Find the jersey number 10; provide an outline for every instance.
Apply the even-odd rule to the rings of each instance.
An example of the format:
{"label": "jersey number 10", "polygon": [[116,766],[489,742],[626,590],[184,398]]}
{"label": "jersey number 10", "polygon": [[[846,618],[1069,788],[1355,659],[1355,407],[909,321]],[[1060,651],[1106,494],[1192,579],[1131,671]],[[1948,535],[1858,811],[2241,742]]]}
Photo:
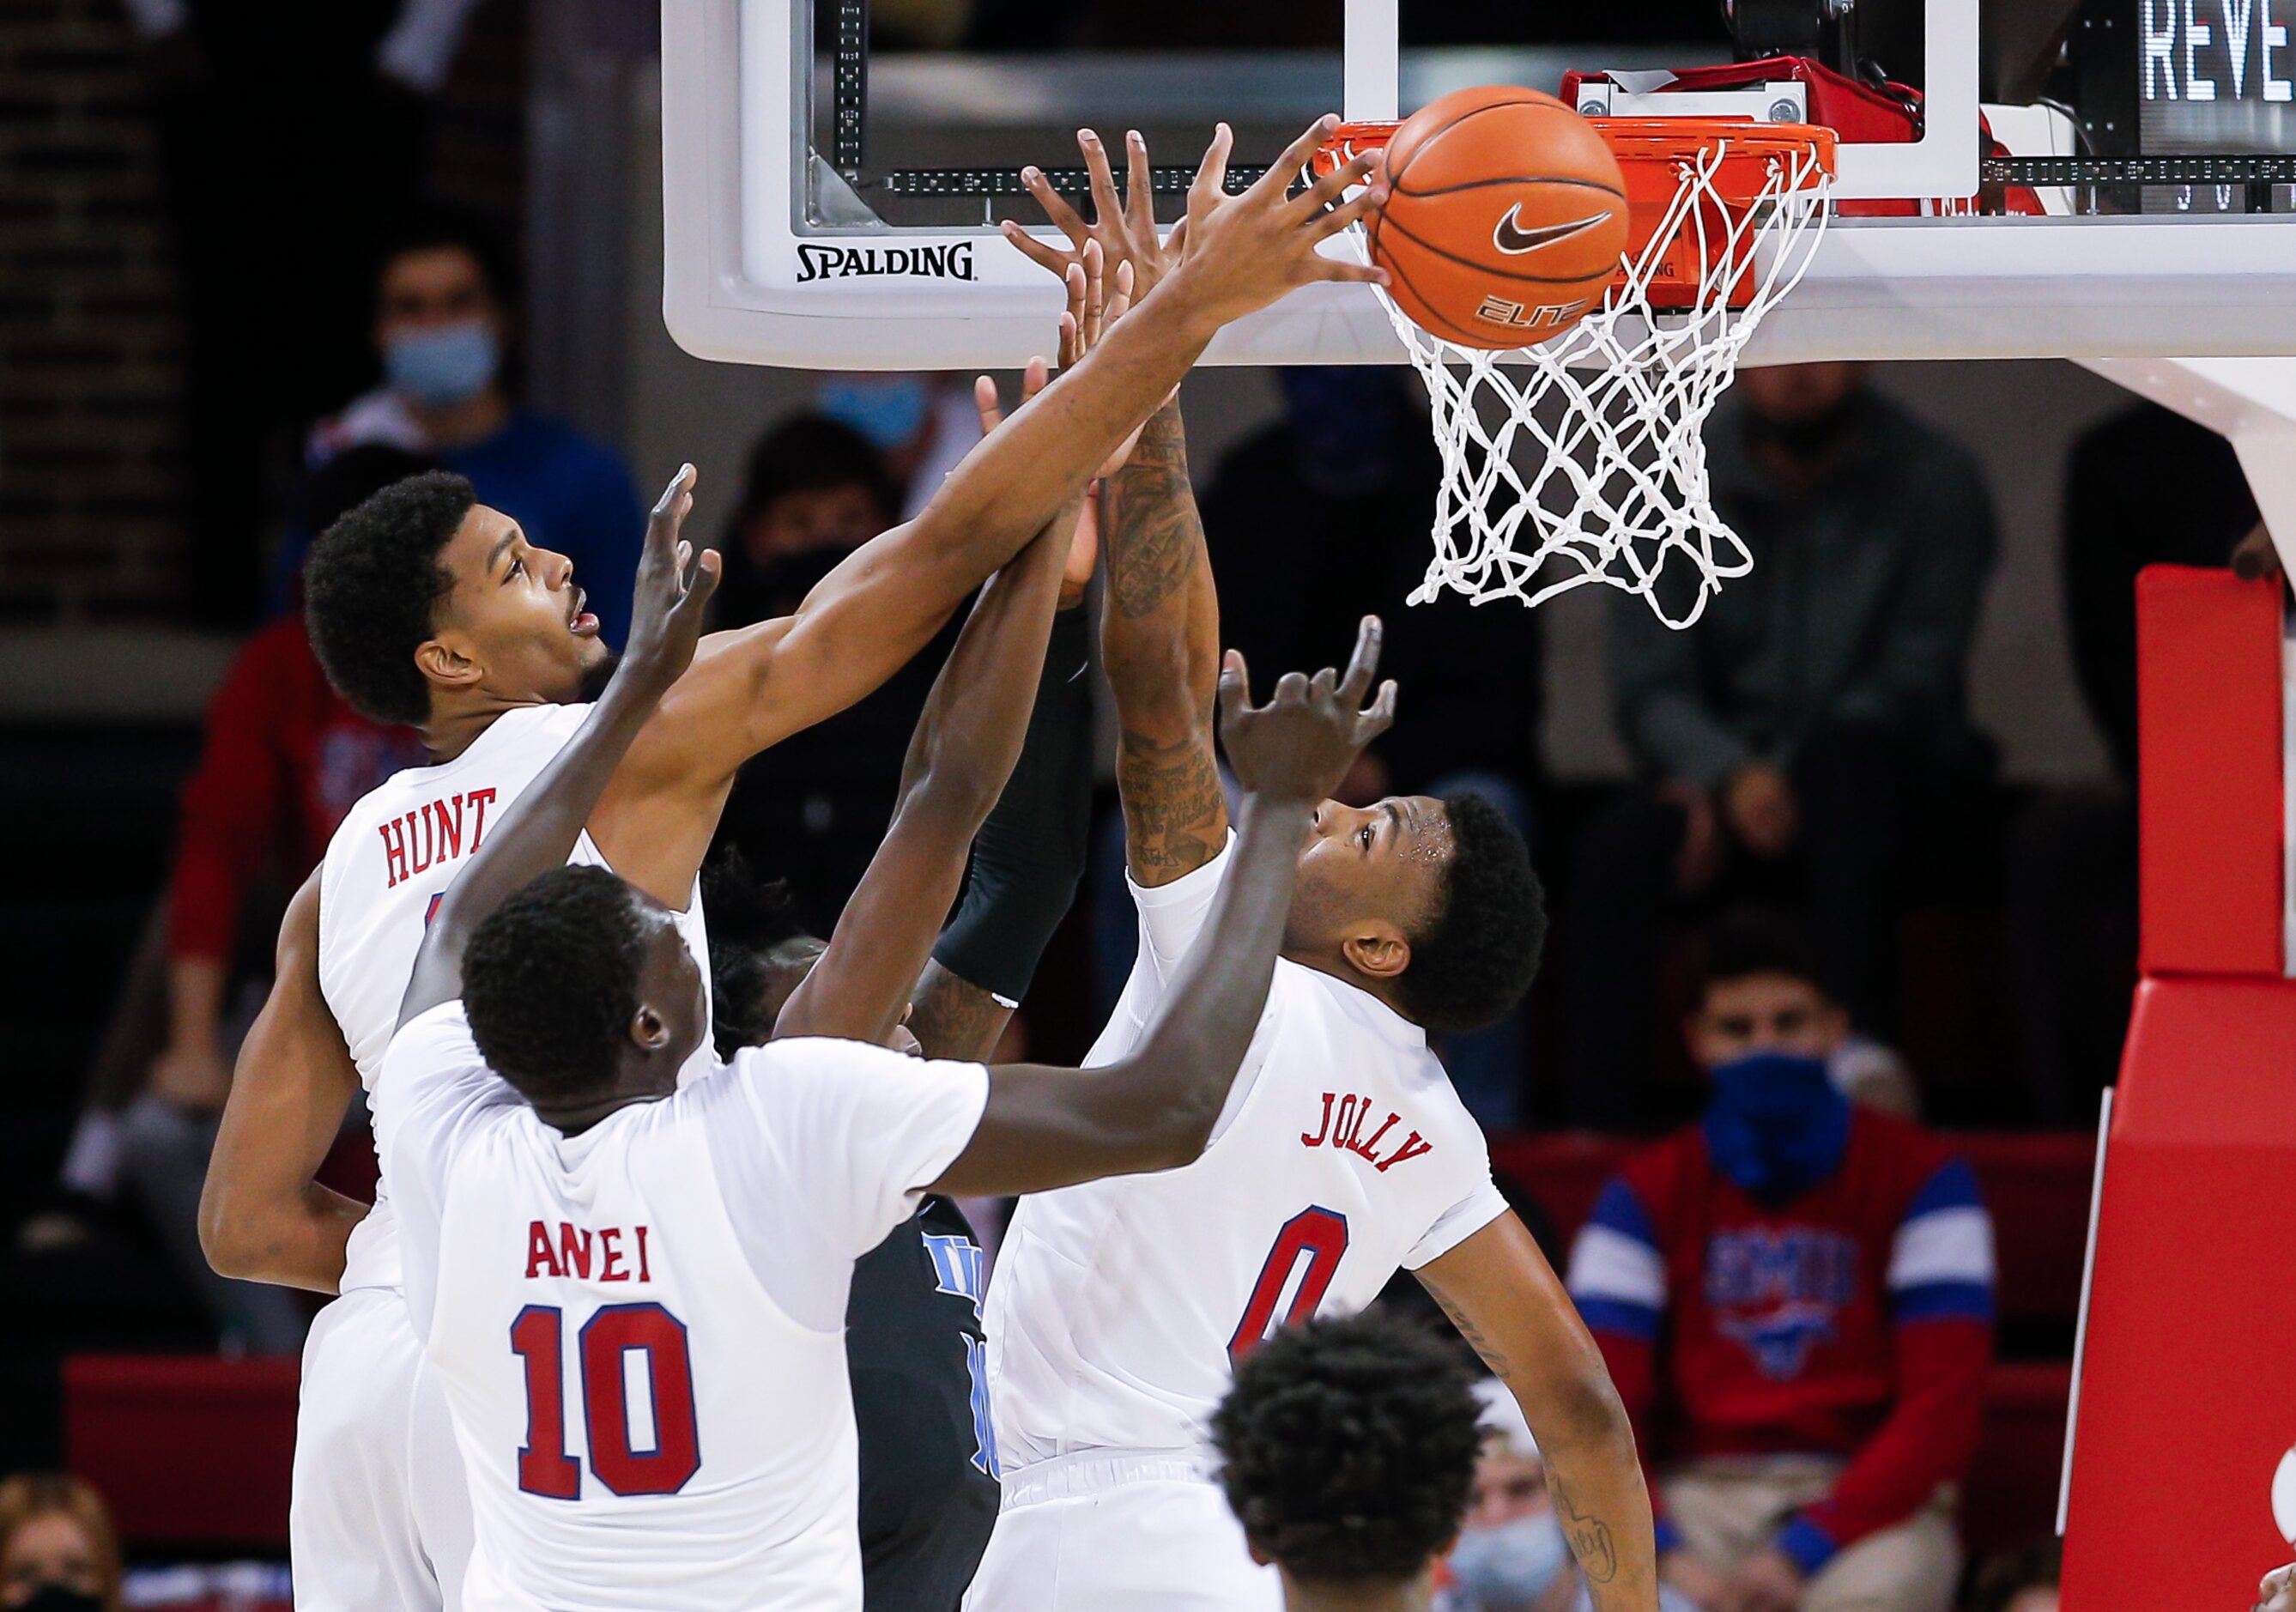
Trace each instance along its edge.
{"label": "jersey number 10", "polygon": [[[681,1490],[699,1468],[698,1432],[686,1328],[659,1303],[602,1305],[581,1328],[577,1343],[591,1471],[616,1496],[673,1494]],[[579,1498],[581,1463],[566,1452],[562,1312],[558,1306],[528,1305],[510,1327],[511,1347],[523,1361],[528,1415],[527,1443],[517,1453],[519,1488],[528,1493],[562,1501]],[[651,1448],[634,1448],[627,1357],[641,1354],[652,1427]]]}

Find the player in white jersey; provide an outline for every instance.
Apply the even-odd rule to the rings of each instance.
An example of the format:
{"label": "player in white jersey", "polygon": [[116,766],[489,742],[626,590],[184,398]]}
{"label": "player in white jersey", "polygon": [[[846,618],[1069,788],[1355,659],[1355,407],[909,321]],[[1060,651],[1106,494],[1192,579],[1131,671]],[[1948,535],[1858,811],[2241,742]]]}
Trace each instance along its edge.
{"label": "player in white jersey", "polygon": [[[1230,1382],[1231,1362],[1284,1322],[1362,1308],[1401,1267],[1415,1271],[1518,1397],[1539,1441],[1601,1612],[1653,1612],[1657,1590],[1650,1511],[1628,1422],[1592,1341],[1553,1271],[1492,1185],[1485,1144],[1428,1044],[1428,1032],[1472,1030],[1511,1009],[1531,982],[1545,927],[1541,896],[1521,838],[1487,801],[1416,798],[1318,808],[1266,1014],[1203,1158],[1168,1175],[1103,1182],[1024,1200],[1009,1229],[990,1287],[987,1327],[1004,1509],[967,1604],[981,1612],[1128,1612],[1128,1608],[1270,1608],[1279,1604],[1275,1575],[1254,1565],[1210,1474],[1204,1427]],[[1102,539],[1110,585],[1102,645],[1120,725],[1117,770],[1141,938],[1137,965],[1089,1063],[1123,1057],[1176,990],[1175,963],[1194,943],[1234,858],[1210,720],[1218,609],[1187,475],[1177,407],[1168,402],[1104,494]],[[1130,139],[1131,207],[1120,205],[1099,142],[1082,138],[1097,209],[1089,229],[1038,177],[1032,187],[1078,251],[1095,243],[1150,288],[1177,269],[1154,235],[1144,148]],[[1067,254],[1029,242],[1037,258],[1063,271]]]}
{"label": "player in white jersey", "polygon": [[[920,516],[862,547],[810,594],[795,615],[710,637],[636,741],[588,827],[595,850],[619,873],[669,909],[685,903],[735,770],[747,757],[862,697],[914,654],[963,599],[1062,507],[1175,383],[1221,325],[1313,280],[1377,278],[1314,250],[1378,199],[1329,210],[1337,188],[1287,199],[1279,182],[1227,201],[1219,189],[1230,136],[1223,126],[1190,201],[1198,245],[1186,271],[964,461]],[[301,1605],[380,1611],[453,1605],[461,1505],[431,1420],[415,1415],[418,1354],[384,1263],[346,1265],[348,1235],[366,1211],[312,1180],[360,1082],[345,1036],[318,982],[321,904],[316,883],[299,893],[282,928],[275,988],[242,1049],[210,1171],[201,1229],[212,1263],[224,1274],[352,1295],[316,1325],[306,1351],[291,1537]],[[574,702],[606,658],[564,558],[530,544],[513,520],[470,502],[467,489],[440,478],[401,490],[320,543],[306,575],[315,646],[340,692],[370,715],[417,725],[442,761],[461,756],[509,712]],[[390,842],[375,824],[388,895],[398,849],[412,878],[422,852],[454,854],[452,801],[398,823],[430,839]],[[1300,162],[1333,124],[1323,119],[1286,156]],[[479,831],[477,802],[463,800],[465,858]]]}
{"label": "player in white jersey", "polygon": [[473,1612],[709,1612],[766,1607],[846,1612],[861,1605],[852,1424],[840,1325],[851,1266],[931,1189],[996,1193],[1051,1189],[1125,1170],[1171,1169],[1198,1154],[1263,1006],[1308,812],[1392,712],[1392,684],[1365,712],[1377,637],[1368,631],[1346,677],[1283,678],[1267,707],[1249,706],[1240,657],[1221,676],[1222,727],[1248,795],[1234,872],[1199,954],[1181,969],[1185,999],[1145,1033],[1136,1054],[1097,1072],[911,1061],[862,1042],[793,1040],[752,1049],[681,1090],[681,1067],[707,1038],[704,980],[669,911],[601,868],[563,865],[623,750],[690,652],[712,571],[684,589],[685,556],[651,541],[640,571],[632,650],[594,711],[447,891],[422,942],[375,1095],[379,1146],[401,1203],[408,1310],[445,1388],[469,1484],[477,1539],[463,1591]]}

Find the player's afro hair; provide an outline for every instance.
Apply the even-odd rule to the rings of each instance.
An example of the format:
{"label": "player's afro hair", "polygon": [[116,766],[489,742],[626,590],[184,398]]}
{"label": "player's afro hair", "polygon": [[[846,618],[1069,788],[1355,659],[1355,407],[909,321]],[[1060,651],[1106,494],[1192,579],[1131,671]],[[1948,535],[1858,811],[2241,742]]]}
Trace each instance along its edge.
{"label": "player's afro hair", "polygon": [[1480,1441],[1478,1404],[1457,1358],[1424,1332],[1393,1319],[1369,1314],[1309,1323],[1283,1332],[1248,1353],[1212,1425],[1227,1498],[1252,1544],[1300,1582],[1333,1584],[1412,1580],[1456,1537],[1468,1505]]}
{"label": "player's afro hair", "polygon": [[705,866],[701,876],[702,902],[708,919],[712,982],[713,1039],[720,1057],[728,1060],[742,1047],[763,1045],[771,1039],[777,1014],[774,993],[776,948],[808,934],[785,882],[758,880],[737,849],[729,846]]}
{"label": "player's afro hair", "polygon": [[1425,931],[1413,939],[1410,962],[1395,984],[1405,1013],[1413,1022],[1439,1033],[1462,1033],[1495,1023],[1513,1008],[1528,991],[1537,973],[1548,925],[1544,892],[1521,836],[1496,806],[1481,795],[1463,793],[1443,801],[1453,842],[1439,909]]}
{"label": "player's afro hair", "polygon": [[477,499],[471,482],[458,474],[434,470],[398,481],[366,498],[322,532],[312,547],[303,576],[307,623],[313,647],[332,685],[352,707],[374,720],[419,726],[430,714],[430,685],[414,659],[419,646],[432,636],[435,610],[453,583],[439,557]]}
{"label": "player's afro hair", "polygon": [[509,899],[479,924],[463,958],[463,1001],[473,1039],[490,1066],[532,1102],[579,1095],[611,1085],[619,1045],[636,1011],[644,946],[641,919],[627,884],[605,868],[570,865],[547,871]]}

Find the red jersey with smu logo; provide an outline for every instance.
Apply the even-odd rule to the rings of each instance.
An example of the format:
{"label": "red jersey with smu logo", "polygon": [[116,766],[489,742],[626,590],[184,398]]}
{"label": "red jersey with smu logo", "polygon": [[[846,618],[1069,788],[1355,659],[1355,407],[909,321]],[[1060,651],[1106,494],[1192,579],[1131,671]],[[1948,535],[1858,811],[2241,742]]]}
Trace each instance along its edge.
{"label": "red jersey with smu logo", "polygon": [[1808,1567],[1873,1529],[1901,1520],[1963,1473],[1975,1444],[1993,1312],[1993,1235],[1970,1167],[1940,1139],[1914,1124],[1857,1106],[1840,1167],[1814,1188],[1781,1204],[1755,1201],[1715,1166],[1702,1128],[1687,1128],[1635,1158],[1605,1188],[1573,1248],[1568,1285],[1639,1426],[1657,1407],[1677,1457],[1816,1452],[1849,1458],[1835,1493],[1803,1516],[1781,1542]]}
{"label": "red jersey with smu logo", "polygon": [[[1504,1213],[1481,1135],[1418,1029],[1373,996],[1328,975],[1279,959],[1265,1011],[1205,1155],[1180,1171],[1117,1178],[1022,1199],[999,1253],[986,1315],[993,1411],[1001,1466],[1009,1481],[1037,1462],[1089,1451],[1198,1453],[1207,1420],[1231,1383],[1231,1361],[1279,1326],[1319,1313],[1348,1313],[1367,1305],[1399,1267],[1419,1268]],[[1114,1016],[1086,1062],[1103,1065],[1128,1053],[1162,1008],[1168,982],[1201,930],[1229,859],[1226,852],[1203,868],[1162,888],[1132,890],[1141,917],[1139,957]]]}

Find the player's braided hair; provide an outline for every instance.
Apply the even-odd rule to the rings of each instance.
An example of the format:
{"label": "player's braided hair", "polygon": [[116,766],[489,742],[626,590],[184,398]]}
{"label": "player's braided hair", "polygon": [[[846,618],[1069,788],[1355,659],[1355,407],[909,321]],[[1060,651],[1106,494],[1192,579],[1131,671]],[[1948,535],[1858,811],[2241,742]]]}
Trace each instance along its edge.
{"label": "player's braided hair", "polygon": [[377,721],[418,725],[430,714],[430,685],[414,661],[415,651],[432,635],[435,609],[453,583],[439,557],[477,499],[470,481],[452,473],[431,471],[400,480],[365,498],[326,529],[314,543],[303,573],[307,623],[313,647],[332,685],[354,709]]}
{"label": "player's braided hair", "polygon": [[1227,1498],[1254,1547],[1300,1581],[1331,1583],[1410,1581],[1456,1536],[1468,1503],[1480,1442],[1477,1402],[1456,1358],[1423,1331],[1390,1318],[1369,1315],[1316,1321],[1280,1334],[1247,1355],[1212,1426]]}
{"label": "player's braided hair", "polygon": [[1404,1012],[1413,1022],[1439,1033],[1459,1033],[1480,1028],[1504,1017],[1527,992],[1537,973],[1547,927],[1544,892],[1521,836],[1499,809],[1483,795],[1464,793],[1444,799],[1453,843],[1439,911],[1424,933],[1413,938],[1410,963],[1395,984]]}
{"label": "player's braided hair", "polygon": [[637,1009],[644,936],[629,887],[615,874],[596,866],[566,866],[543,874],[490,913],[473,932],[463,958],[463,1002],[473,1039],[489,1065],[531,1102],[581,1095],[611,1084],[619,1046]]}
{"label": "player's braided hair", "polygon": [[702,902],[708,919],[712,982],[713,1040],[721,1058],[729,1060],[741,1048],[764,1045],[772,1036],[775,1016],[773,989],[774,949],[807,933],[785,881],[758,879],[737,848],[729,847],[705,865],[701,877]]}

